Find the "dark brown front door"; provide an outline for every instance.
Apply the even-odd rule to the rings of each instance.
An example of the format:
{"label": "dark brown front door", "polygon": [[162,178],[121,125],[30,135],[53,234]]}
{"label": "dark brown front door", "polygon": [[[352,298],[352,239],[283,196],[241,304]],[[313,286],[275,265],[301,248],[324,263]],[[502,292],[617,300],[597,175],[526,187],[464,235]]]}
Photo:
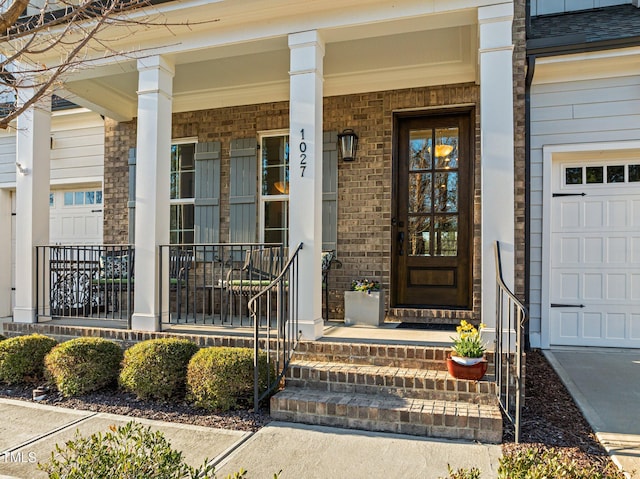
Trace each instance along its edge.
{"label": "dark brown front door", "polygon": [[441,308],[469,308],[471,304],[471,226],[472,218],[471,189],[472,159],[470,136],[470,112],[451,115],[399,117],[396,122],[396,145],[394,171],[394,216],[392,220],[393,249],[392,254],[393,285],[393,302],[396,307]]}

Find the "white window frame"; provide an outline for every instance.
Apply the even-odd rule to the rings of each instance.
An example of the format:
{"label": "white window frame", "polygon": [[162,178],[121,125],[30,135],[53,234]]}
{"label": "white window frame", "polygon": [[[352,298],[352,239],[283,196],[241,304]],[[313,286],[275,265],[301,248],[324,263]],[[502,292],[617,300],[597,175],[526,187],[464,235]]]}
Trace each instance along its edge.
{"label": "white window frame", "polygon": [[[195,161],[195,146],[198,142],[198,137],[186,137],[182,138],[172,139],[171,144],[171,148],[175,145],[179,145],[194,144],[194,163]],[[170,203],[170,207],[176,205],[181,205],[190,204],[195,205],[195,190],[193,198],[185,198],[169,199]],[[194,164],[194,176],[195,174],[195,162]],[[183,227],[180,231],[185,231]],[[171,170],[170,173],[171,176]],[[194,239],[195,242],[195,236]]]}
{"label": "white window frame", "polygon": [[[273,195],[263,195],[262,190],[263,164],[262,166],[262,147],[264,139],[270,137],[282,137],[286,136],[288,142],[290,137],[288,129],[283,129],[279,130],[271,130],[258,132],[258,143],[260,147],[257,155],[259,164],[258,172],[258,176],[259,218],[259,241],[264,243],[265,223],[265,206],[267,202],[274,201],[285,201],[287,204],[287,213],[289,213],[289,194]],[[286,226],[287,232],[289,232],[290,224],[289,218],[287,216]],[[287,247],[288,243],[283,246]]]}

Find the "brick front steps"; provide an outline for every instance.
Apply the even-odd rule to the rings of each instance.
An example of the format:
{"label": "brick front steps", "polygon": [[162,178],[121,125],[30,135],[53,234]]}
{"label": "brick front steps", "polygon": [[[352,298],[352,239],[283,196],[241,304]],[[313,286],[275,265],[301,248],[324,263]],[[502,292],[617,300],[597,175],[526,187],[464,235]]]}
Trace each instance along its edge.
{"label": "brick front steps", "polygon": [[502,418],[496,398],[495,384],[489,374],[483,381],[458,380],[448,375],[445,360],[447,348],[417,346],[314,342],[302,342],[285,379],[285,389],[271,398],[271,416],[278,420],[434,437],[475,440],[484,442],[499,443],[502,438]]}

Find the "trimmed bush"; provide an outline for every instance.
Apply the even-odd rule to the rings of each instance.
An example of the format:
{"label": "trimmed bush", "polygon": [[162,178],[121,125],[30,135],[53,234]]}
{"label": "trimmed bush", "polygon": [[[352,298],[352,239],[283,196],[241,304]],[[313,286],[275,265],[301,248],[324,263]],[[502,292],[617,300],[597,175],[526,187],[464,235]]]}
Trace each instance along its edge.
{"label": "trimmed bush", "polygon": [[[243,407],[251,407],[253,399],[253,350],[248,348],[218,347],[203,348],[195,354],[189,363],[187,375],[187,399],[199,407],[210,410],[226,410]],[[266,354],[262,353],[259,357],[259,386],[261,390],[266,389],[268,367]]]}
{"label": "trimmed bush", "polygon": [[56,344],[55,339],[39,334],[33,334],[31,335],[19,336],[0,341],[0,381],[12,384],[23,382],[36,382],[43,379],[44,371],[44,357]]}
{"label": "trimmed bush", "polygon": [[[140,423],[130,422],[123,426],[110,426],[110,430],[104,434],[97,433],[85,438],[77,431],[74,439],[66,442],[63,447],[57,444],[48,462],[37,466],[52,478],[83,479],[87,478],[170,479],[186,478],[215,479],[214,467],[207,464],[207,460],[198,468],[193,468],[186,463],[182,452],[173,449],[168,441],[160,431],[153,432],[149,427],[144,428]],[[226,477],[236,479],[244,477],[246,472],[242,470]]]}
{"label": "trimmed bush", "polygon": [[140,398],[168,399],[173,397],[184,396],[188,362],[199,348],[190,340],[169,338],[170,339],[156,339],[140,342],[125,351],[123,365],[119,380],[120,386],[134,393]]}
{"label": "trimmed bush", "polygon": [[122,350],[117,343],[103,338],[83,337],[67,341],[55,347],[45,358],[45,364],[48,372],[54,380],[59,391],[65,396],[74,396],[98,390],[116,384],[123,355]]}
{"label": "trimmed bush", "polygon": [[497,476],[501,479],[540,479],[553,478],[580,479],[622,479],[626,476],[610,463],[603,471],[591,466],[582,467],[570,458],[562,455],[554,449],[545,449],[531,448],[511,454],[504,455],[500,460]]}
{"label": "trimmed bush", "polygon": [[2,341],[6,339],[7,339],[7,337],[1,334],[0,335],[0,341]]}

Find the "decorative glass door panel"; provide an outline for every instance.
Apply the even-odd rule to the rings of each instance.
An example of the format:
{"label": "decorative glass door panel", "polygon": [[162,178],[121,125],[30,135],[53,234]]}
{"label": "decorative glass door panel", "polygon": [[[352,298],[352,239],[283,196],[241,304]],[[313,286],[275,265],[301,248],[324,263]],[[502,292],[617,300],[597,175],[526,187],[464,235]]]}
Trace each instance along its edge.
{"label": "decorative glass door panel", "polygon": [[394,251],[393,259],[394,293],[393,297],[397,306],[432,307],[468,307],[470,302],[470,238],[471,226],[470,183],[471,161],[469,131],[469,118],[466,114],[458,116],[436,117],[411,117],[399,119],[397,123],[397,146],[395,166],[395,215],[393,219]]}

